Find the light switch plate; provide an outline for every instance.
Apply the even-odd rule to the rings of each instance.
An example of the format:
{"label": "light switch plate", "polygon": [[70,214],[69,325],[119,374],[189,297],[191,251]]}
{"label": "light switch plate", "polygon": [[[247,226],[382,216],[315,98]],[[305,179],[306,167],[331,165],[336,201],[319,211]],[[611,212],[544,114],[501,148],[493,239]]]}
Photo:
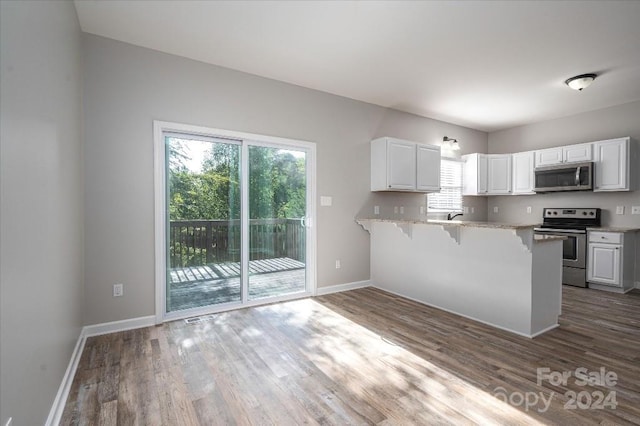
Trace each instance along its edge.
{"label": "light switch plate", "polygon": [[424,215],[426,210],[425,207],[426,206],[420,206],[420,214]]}
{"label": "light switch plate", "polygon": [[498,206],[494,206],[493,209],[493,213],[498,213],[499,211],[499,210]]}
{"label": "light switch plate", "polygon": [[468,214],[469,210],[470,209],[466,206],[463,207],[463,212],[464,214]]}
{"label": "light switch plate", "polygon": [[380,213],[380,207],[376,205],[375,207],[374,205],[374,215],[379,215]]}
{"label": "light switch plate", "polygon": [[527,206],[526,210],[528,214],[531,214],[532,212],[532,208],[531,206]]}
{"label": "light switch plate", "polygon": [[400,214],[404,214],[404,206],[400,206]]}
{"label": "light switch plate", "polygon": [[631,213],[632,215],[636,215],[640,214],[640,206],[632,206],[632,209]]}
{"label": "light switch plate", "polygon": [[394,206],[394,214],[397,214],[398,212],[398,206]]}
{"label": "light switch plate", "polygon": [[330,196],[321,196],[320,199],[320,205],[328,207],[328,206],[332,206],[332,197]]}
{"label": "light switch plate", "polygon": [[624,215],[624,206],[617,206],[616,209],[616,214],[619,215]]}

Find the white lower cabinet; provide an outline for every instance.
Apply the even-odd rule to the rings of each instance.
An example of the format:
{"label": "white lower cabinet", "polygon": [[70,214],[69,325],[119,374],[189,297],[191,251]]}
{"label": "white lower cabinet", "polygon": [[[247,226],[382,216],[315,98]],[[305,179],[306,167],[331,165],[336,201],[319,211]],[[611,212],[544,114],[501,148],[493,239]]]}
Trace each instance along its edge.
{"label": "white lower cabinet", "polygon": [[630,290],[634,287],[633,269],[635,250],[634,233],[590,231],[589,235],[587,269],[587,280],[592,288],[604,290],[610,289],[614,291],[623,292]]}
{"label": "white lower cabinet", "polygon": [[621,253],[622,246],[613,244],[589,243],[589,249],[590,267],[588,273],[588,281],[600,283],[619,287],[623,287],[620,279]]}

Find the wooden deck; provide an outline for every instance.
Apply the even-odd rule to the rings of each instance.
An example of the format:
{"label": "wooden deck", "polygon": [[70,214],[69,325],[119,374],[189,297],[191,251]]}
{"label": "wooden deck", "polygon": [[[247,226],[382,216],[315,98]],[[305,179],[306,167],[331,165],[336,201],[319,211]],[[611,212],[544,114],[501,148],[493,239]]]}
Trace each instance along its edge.
{"label": "wooden deck", "polygon": [[[241,287],[240,274],[241,266],[239,262],[227,262],[202,266],[172,269],[169,274],[170,285],[168,304],[170,312],[192,308],[241,301]],[[249,261],[250,276],[249,281],[249,300],[254,300],[301,292],[305,290],[305,267],[304,263],[288,258],[276,258]]]}

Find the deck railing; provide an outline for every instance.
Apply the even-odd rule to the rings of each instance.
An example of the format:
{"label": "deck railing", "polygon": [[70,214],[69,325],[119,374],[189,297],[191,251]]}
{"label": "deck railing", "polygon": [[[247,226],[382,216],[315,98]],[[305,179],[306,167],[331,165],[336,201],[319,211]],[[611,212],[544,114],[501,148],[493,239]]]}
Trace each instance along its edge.
{"label": "deck railing", "polygon": [[[240,262],[241,227],[240,220],[179,220],[170,222],[169,231],[169,253],[171,267],[183,267],[226,262]],[[250,219],[249,224],[250,260],[256,260],[285,257],[305,262],[305,230],[300,219]]]}

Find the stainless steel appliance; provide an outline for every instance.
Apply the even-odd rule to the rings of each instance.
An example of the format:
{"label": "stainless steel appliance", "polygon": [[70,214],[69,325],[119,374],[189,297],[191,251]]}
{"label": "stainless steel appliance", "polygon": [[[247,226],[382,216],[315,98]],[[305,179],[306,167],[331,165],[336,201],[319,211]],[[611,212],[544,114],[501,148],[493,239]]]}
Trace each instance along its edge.
{"label": "stainless steel appliance", "polygon": [[585,162],[583,163],[578,163],[539,167],[535,168],[535,192],[548,192],[571,191],[593,190],[593,162]]}
{"label": "stainless steel appliance", "polygon": [[599,227],[601,223],[601,209],[597,208],[543,208],[543,224],[533,230],[536,234],[564,236],[568,238],[563,241],[563,284],[583,287],[587,287],[586,274],[587,248],[587,227]]}

